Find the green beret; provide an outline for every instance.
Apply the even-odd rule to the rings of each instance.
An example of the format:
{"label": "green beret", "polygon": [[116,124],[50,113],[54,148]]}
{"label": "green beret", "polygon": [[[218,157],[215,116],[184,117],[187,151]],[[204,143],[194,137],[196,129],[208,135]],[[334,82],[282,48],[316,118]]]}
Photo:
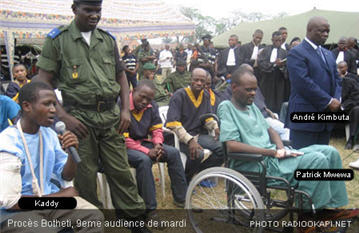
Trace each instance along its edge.
{"label": "green beret", "polygon": [[187,64],[185,63],[187,62],[182,59],[179,59],[178,61],[177,59],[176,66],[186,66]]}
{"label": "green beret", "polygon": [[155,70],[156,68],[156,66],[152,63],[148,63],[150,62],[146,63],[143,65],[143,70]]}
{"label": "green beret", "polygon": [[93,5],[97,6],[102,5],[102,0],[74,0],[73,2],[78,4]]}
{"label": "green beret", "polygon": [[203,36],[202,35],[202,40],[211,40],[212,38],[212,36],[208,34],[207,34]]}

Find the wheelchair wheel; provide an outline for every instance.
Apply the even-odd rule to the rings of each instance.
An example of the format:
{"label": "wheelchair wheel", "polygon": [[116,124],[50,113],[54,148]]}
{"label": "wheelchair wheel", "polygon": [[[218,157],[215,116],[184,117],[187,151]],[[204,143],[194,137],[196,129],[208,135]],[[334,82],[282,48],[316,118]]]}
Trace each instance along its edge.
{"label": "wheelchair wheel", "polygon": [[[217,167],[213,167],[205,170],[196,175],[189,185],[186,195],[186,200],[185,207],[192,226],[196,233],[211,232],[262,232],[262,227],[256,227],[255,223],[264,219],[263,211],[265,208],[260,194],[251,182],[241,174],[229,168]],[[204,188],[204,181],[207,181],[207,185]]]}

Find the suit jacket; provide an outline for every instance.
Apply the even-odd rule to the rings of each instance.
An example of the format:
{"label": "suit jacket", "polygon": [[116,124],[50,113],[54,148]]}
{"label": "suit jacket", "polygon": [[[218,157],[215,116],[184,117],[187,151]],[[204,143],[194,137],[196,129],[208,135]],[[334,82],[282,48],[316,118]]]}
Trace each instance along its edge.
{"label": "suit jacket", "polygon": [[[240,47],[239,56],[239,65],[243,64],[245,63],[250,65],[253,67],[255,60],[251,60],[251,57],[253,52],[254,46],[253,42],[248,42],[250,43],[245,44]],[[260,44],[259,46],[259,50],[265,47],[263,46],[265,45]]]}
{"label": "suit jacket", "polygon": [[[344,62],[345,60],[348,66],[348,72],[352,73],[357,74],[357,70],[355,56],[353,53],[348,50],[344,51]],[[340,49],[336,48],[330,51],[333,53],[335,61],[337,59],[339,52],[339,50]]]}
{"label": "suit jacket", "polygon": [[220,78],[220,76],[225,76],[232,73],[239,67],[239,49],[237,46],[234,50],[235,60],[235,66],[233,70],[232,68],[232,72],[228,69],[227,65],[227,61],[230,48],[227,48],[223,50],[219,53],[218,60],[218,69],[217,74]]}
{"label": "suit jacket", "polygon": [[[341,80],[337,72],[336,63],[332,54],[329,50],[322,48],[323,54],[326,60],[326,64],[314,48],[304,39],[303,42],[290,50],[287,59],[287,65],[291,86],[291,91],[288,109],[288,118],[292,112],[324,112],[332,98],[340,99],[341,95]],[[320,132],[326,129],[330,131],[333,127],[333,124],[327,123],[294,123],[287,119],[287,123],[290,129],[314,132]]]}

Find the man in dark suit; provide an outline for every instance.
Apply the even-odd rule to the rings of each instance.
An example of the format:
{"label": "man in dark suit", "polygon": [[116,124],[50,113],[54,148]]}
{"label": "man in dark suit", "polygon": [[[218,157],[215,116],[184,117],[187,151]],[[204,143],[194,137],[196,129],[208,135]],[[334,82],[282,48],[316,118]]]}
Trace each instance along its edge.
{"label": "man in dark suit", "polygon": [[[331,52],[321,47],[328,38],[330,26],[325,18],[321,17],[313,17],[308,21],[306,36],[302,43],[290,50],[287,60],[287,64],[291,86],[291,91],[288,109],[288,118],[292,112],[322,112],[326,111],[333,112],[337,112],[340,108],[340,100],[341,92],[340,79],[337,70],[335,61]],[[291,130],[290,135],[291,140],[295,148],[300,148],[315,144],[329,144],[330,133],[333,128],[333,124],[327,123],[295,123],[287,119],[287,124]]]}
{"label": "man in dark suit", "polygon": [[217,76],[221,77],[223,76],[226,80],[231,78],[232,73],[239,67],[239,47],[237,46],[238,42],[238,36],[236,35],[231,35],[228,40],[229,48],[222,50],[218,57],[218,67]]}
{"label": "man in dark suit", "polygon": [[344,61],[347,63],[348,67],[348,72],[355,74],[357,74],[357,69],[356,65],[355,56],[352,52],[348,50],[346,46],[347,44],[347,38],[343,37],[341,37],[338,42],[338,47],[332,50],[332,52],[337,64],[342,61]]}
{"label": "man in dark suit", "polygon": [[243,45],[240,47],[239,56],[239,65],[241,65],[245,63],[250,65],[253,67],[255,76],[257,77],[258,83],[260,82],[261,78],[259,70],[257,64],[257,58],[259,53],[264,47],[265,46],[261,43],[263,36],[263,31],[259,29],[257,29],[254,33],[252,37],[252,41],[248,43]]}

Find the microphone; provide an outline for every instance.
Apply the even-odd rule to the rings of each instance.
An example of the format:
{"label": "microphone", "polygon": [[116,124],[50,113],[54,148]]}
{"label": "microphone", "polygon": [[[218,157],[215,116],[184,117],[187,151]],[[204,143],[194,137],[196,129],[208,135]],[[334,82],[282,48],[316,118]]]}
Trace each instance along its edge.
{"label": "microphone", "polygon": [[[76,163],[80,163],[81,161],[81,160],[76,149],[72,146],[71,145],[68,149],[68,150],[72,157],[75,161]],[[57,132],[62,135],[66,130],[66,126],[64,122],[60,121],[58,121],[55,125],[56,132]]]}

